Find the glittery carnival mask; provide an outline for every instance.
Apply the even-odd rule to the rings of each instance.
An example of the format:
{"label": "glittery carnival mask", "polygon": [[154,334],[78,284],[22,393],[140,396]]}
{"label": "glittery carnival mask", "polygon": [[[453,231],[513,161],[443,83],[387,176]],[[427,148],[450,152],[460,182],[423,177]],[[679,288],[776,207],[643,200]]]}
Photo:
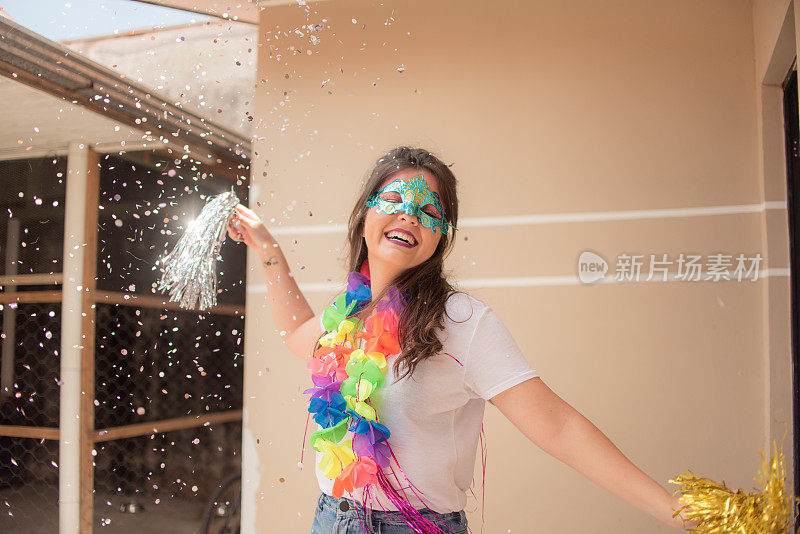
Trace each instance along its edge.
{"label": "glittery carnival mask", "polygon": [[[443,234],[447,234],[450,224],[444,216],[444,211],[437,193],[430,190],[427,183],[422,174],[420,174],[407,182],[397,179],[388,184],[376,193],[372,194],[367,201],[366,208],[377,207],[378,212],[392,214],[402,211],[417,218],[423,226],[432,230],[435,234],[437,228],[441,230]],[[423,210],[427,206],[435,207],[439,218],[430,214],[434,211],[429,208],[429,212]],[[399,195],[384,195],[384,193],[396,193]],[[385,200],[382,196],[393,199]]]}

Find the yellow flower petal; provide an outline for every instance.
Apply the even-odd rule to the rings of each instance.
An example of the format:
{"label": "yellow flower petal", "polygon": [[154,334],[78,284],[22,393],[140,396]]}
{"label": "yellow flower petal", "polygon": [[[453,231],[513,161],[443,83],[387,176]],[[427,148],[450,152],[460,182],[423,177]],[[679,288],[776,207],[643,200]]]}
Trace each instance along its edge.
{"label": "yellow flower petal", "polygon": [[375,362],[375,363],[381,371],[385,371],[386,365],[387,367],[387,362],[386,358],[384,354],[380,352],[373,352],[366,354],[370,359]]}
{"label": "yellow flower petal", "polygon": [[373,407],[364,402],[356,402],[355,410],[358,414],[368,420],[375,421],[376,413]]}
{"label": "yellow flower petal", "polygon": [[363,401],[370,396],[373,390],[373,384],[367,380],[362,379],[357,382],[357,396],[359,401]]}

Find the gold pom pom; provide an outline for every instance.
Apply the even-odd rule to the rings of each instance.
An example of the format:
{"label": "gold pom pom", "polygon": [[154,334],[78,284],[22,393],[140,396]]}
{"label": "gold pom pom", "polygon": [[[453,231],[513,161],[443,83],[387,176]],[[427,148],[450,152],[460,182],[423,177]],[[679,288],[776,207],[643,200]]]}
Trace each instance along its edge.
{"label": "gold pom pom", "polygon": [[720,484],[710,479],[698,477],[688,470],[686,475],[680,475],[668,481],[682,486],[673,493],[682,493],[678,500],[685,505],[673,515],[681,514],[685,519],[698,521],[697,525],[688,532],[703,534],[739,533],[744,534],[777,534],[786,532],[792,517],[792,509],[785,488],[785,467],[783,452],[778,450],[777,445],[774,441],[774,453],[770,463],[766,461],[764,454],[761,450],[762,468],[758,477],[754,479],[763,490],[751,493],[747,493],[740,489],[734,493],[724,483]]}

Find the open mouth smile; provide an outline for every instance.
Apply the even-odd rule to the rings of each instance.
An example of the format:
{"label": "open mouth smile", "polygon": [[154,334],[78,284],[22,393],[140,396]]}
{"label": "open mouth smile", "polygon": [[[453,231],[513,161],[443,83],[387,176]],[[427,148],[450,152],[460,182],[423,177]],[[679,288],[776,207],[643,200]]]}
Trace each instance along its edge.
{"label": "open mouth smile", "polygon": [[398,229],[394,229],[389,231],[384,234],[386,238],[394,243],[404,247],[411,248],[417,245],[417,242],[414,236],[408,232],[403,231]]}

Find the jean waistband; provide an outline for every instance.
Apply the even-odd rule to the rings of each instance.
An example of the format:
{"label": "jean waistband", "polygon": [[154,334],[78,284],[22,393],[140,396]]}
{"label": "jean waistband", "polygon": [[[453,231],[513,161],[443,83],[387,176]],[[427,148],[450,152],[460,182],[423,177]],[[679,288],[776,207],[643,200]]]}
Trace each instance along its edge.
{"label": "jean waistband", "polygon": [[[372,527],[374,522],[405,524],[402,512],[392,510],[386,511],[378,509],[369,510],[362,504],[345,497],[336,498],[321,491],[318,500],[320,505],[327,506],[335,510],[339,516],[366,519],[366,524]],[[427,507],[417,511],[422,515],[429,516],[437,516],[443,520],[456,519],[463,523],[467,518],[464,510],[445,513],[439,513]]]}

